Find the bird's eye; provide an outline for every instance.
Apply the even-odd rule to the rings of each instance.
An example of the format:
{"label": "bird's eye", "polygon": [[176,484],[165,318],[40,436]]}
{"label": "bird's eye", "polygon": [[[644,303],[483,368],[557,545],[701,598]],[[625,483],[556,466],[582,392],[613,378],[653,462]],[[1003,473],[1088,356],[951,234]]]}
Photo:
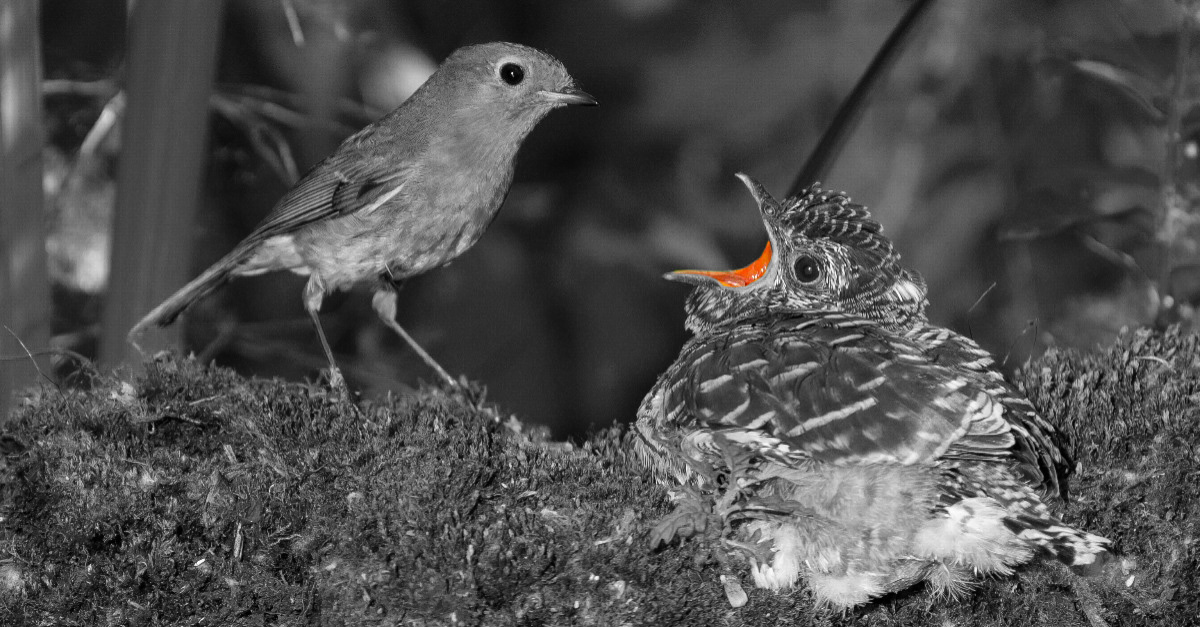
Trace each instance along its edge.
{"label": "bird's eye", "polygon": [[514,86],[520,84],[524,78],[525,74],[524,70],[520,65],[513,63],[506,63],[501,67],[499,72],[500,76],[505,83]]}
{"label": "bird's eye", "polygon": [[812,257],[807,255],[801,257],[796,260],[793,267],[796,278],[804,283],[810,283],[817,280],[820,276],[820,268],[816,260]]}

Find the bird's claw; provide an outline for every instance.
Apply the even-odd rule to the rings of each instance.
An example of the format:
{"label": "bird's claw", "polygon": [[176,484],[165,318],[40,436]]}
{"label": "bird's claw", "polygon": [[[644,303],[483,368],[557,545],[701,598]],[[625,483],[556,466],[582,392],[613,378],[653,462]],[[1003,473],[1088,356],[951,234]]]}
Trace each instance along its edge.
{"label": "bird's claw", "polygon": [[458,380],[450,379],[446,379],[447,385],[443,387],[449,394],[460,397],[464,402],[475,408],[482,408],[486,398],[487,391],[486,387],[480,384],[470,381],[465,375],[461,375]]}
{"label": "bird's claw", "polygon": [[343,375],[338,367],[332,366],[328,371],[328,380],[330,388],[334,391],[340,392],[348,396],[348,388]]}

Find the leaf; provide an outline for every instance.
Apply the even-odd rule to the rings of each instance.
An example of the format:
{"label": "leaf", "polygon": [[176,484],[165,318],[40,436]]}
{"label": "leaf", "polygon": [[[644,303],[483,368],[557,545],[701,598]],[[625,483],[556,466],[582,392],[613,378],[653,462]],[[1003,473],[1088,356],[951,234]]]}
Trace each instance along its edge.
{"label": "leaf", "polygon": [[1111,87],[1133,104],[1152,121],[1159,123],[1165,122],[1166,113],[1155,103],[1163,101],[1165,94],[1162,86],[1136,73],[1106,62],[1092,59],[1078,59],[1069,63],[1072,68],[1083,75],[1094,79],[1101,83]]}

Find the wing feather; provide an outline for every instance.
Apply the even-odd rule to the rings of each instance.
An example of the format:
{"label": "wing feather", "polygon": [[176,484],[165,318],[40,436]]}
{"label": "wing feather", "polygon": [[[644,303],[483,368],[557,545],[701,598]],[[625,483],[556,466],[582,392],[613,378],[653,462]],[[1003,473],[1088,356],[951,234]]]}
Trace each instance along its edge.
{"label": "wing feather", "polygon": [[867,322],[849,334],[834,324],[798,325],[795,320],[740,327],[716,340],[694,342],[677,363],[674,376],[687,378],[689,384],[666,386],[665,410],[684,426],[757,430],[818,461],[843,464],[874,462],[912,464],[962,452],[975,458],[1006,459],[1014,443],[1002,406],[989,396],[984,382],[960,377],[951,369],[923,357],[918,345],[882,336]]}
{"label": "wing feather", "polygon": [[264,240],[273,236],[291,233],[314,222],[349,215],[362,210],[373,211],[399,193],[412,171],[412,164],[379,153],[373,124],[347,139],[334,153],[308,171],[280,200],[272,211],[247,239]]}

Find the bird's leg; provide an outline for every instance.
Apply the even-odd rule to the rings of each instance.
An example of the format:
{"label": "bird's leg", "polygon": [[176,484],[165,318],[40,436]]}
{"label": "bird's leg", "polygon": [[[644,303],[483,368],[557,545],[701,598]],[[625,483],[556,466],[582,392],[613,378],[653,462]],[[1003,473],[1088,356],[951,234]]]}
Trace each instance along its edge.
{"label": "bird's leg", "polygon": [[399,335],[425,363],[453,388],[458,388],[459,384],[399,325],[395,318],[397,309],[398,293],[402,280],[394,280],[386,273],[380,277],[380,285],[373,297],[372,302],[373,307],[385,325]]}
{"label": "bird's leg", "polygon": [[321,344],[330,365],[330,386],[336,389],[344,389],[346,385],[341,372],[335,361],[332,351],[322,328],[318,315],[325,293],[325,286],[318,274],[312,273],[304,289],[304,304],[318,335]]}
{"label": "bird's leg", "polygon": [[1068,581],[1076,596],[1080,609],[1092,627],[1108,627],[1108,623],[1103,617],[1104,606],[1088,578],[1078,575],[1071,571],[1069,567],[1057,566],[1061,570],[1066,570],[1064,576]]}

